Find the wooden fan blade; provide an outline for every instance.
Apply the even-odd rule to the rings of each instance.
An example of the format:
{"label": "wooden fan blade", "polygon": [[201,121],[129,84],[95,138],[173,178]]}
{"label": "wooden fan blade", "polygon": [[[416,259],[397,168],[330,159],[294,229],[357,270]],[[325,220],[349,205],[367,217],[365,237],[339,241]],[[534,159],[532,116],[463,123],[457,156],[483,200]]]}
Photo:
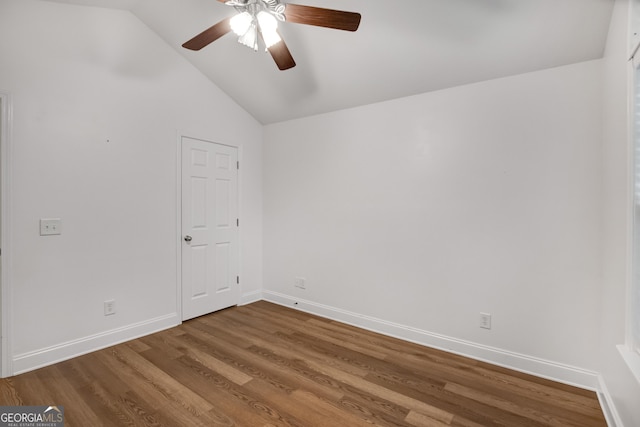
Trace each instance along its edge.
{"label": "wooden fan blade", "polygon": [[357,31],[362,16],[358,13],[308,6],[287,3],[284,14],[287,22],[291,22],[349,31]]}
{"label": "wooden fan blade", "polygon": [[268,50],[280,70],[286,70],[295,67],[296,64],[284,40],[280,34],[281,41],[275,44],[268,48]]}
{"label": "wooden fan blade", "polygon": [[232,18],[226,18],[207,29],[183,44],[182,47],[196,51],[201,49],[231,31],[230,20]]}

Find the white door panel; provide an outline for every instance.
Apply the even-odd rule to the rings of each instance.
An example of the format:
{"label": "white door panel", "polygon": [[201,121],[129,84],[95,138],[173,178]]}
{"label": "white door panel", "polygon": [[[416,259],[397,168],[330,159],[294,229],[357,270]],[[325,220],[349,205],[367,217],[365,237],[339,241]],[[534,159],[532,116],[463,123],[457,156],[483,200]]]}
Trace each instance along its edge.
{"label": "white door panel", "polygon": [[237,283],[238,270],[237,179],[237,148],[184,137],[182,137],[182,316],[185,320],[237,304],[239,299],[239,287]]}

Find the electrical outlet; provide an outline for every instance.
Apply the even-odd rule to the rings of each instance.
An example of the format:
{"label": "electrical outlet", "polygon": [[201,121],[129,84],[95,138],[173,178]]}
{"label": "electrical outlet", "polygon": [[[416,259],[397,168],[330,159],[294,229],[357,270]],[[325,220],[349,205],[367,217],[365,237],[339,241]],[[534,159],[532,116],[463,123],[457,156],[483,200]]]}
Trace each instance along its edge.
{"label": "electrical outlet", "polygon": [[306,279],[301,277],[296,277],[294,280],[294,287],[296,287],[302,289],[306,289]]}
{"label": "electrical outlet", "polygon": [[62,230],[61,219],[57,218],[47,219],[42,218],[44,219],[40,219],[40,236],[55,235],[60,235]]}
{"label": "electrical outlet", "polygon": [[105,316],[114,315],[116,312],[115,304],[115,300],[106,300],[108,301],[104,301],[104,314]]}
{"label": "electrical outlet", "polygon": [[480,328],[487,329],[491,329],[491,314],[487,313],[480,313]]}

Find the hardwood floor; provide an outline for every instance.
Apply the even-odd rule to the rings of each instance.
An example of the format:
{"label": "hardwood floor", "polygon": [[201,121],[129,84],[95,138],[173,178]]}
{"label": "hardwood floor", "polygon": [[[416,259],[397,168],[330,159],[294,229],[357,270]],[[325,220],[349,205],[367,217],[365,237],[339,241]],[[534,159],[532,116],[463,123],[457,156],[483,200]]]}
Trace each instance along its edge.
{"label": "hardwood floor", "polygon": [[178,327],[11,378],[0,380],[0,405],[64,405],[66,426],[134,425],[147,426],[332,426],[509,426],[607,426],[594,393],[391,338],[265,302],[259,302],[247,306],[231,308],[186,322]]}

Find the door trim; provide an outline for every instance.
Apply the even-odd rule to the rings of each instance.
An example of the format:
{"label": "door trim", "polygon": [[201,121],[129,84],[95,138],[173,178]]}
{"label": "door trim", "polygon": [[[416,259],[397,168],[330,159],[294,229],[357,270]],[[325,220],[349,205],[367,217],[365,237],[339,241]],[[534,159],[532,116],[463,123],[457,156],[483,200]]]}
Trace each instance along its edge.
{"label": "door trim", "polygon": [[[181,323],[183,318],[182,307],[182,142],[183,138],[188,138],[198,140],[209,143],[214,143],[231,147],[236,148],[238,156],[238,162],[242,165],[242,146],[238,144],[217,142],[216,138],[197,136],[179,131],[178,130],[176,142],[176,229],[175,237],[176,247],[176,311]],[[240,290],[237,303],[240,304],[242,299],[242,227],[238,227],[238,270],[240,277]],[[237,196],[238,218],[242,225],[242,208],[241,204],[242,184],[242,168],[238,169],[237,184]]]}
{"label": "door trim", "polygon": [[12,206],[12,175],[11,171],[12,161],[12,125],[13,119],[12,100],[10,94],[0,91],[0,246],[2,253],[0,257],[1,263],[0,290],[0,376],[5,377],[13,375],[12,344],[12,276],[11,265],[12,247],[11,243],[12,239],[12,219],[10,206]]}

